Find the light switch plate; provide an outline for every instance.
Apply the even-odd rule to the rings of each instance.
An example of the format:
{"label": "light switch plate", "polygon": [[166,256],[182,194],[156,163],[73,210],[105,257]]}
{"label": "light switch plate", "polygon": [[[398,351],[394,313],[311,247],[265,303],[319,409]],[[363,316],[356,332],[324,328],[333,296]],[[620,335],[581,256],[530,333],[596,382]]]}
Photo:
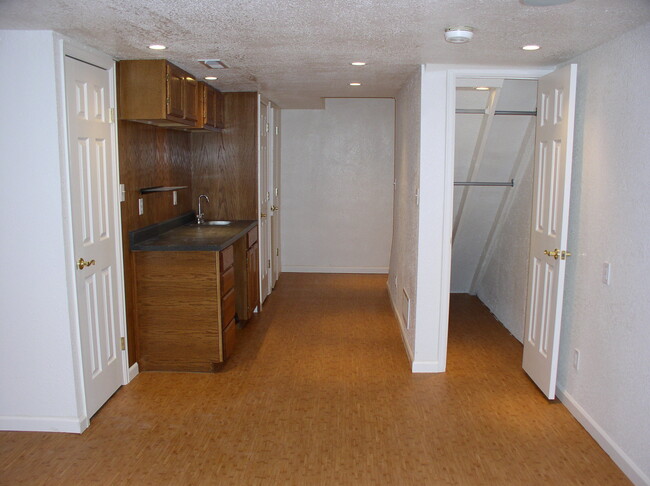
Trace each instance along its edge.
{"label": "light switch plate", "polygon": [[603,263],[602,276],[602,281],[605,285],[609,285],[610,283],[611,271],[611,266],[609,262],[605,262]]}

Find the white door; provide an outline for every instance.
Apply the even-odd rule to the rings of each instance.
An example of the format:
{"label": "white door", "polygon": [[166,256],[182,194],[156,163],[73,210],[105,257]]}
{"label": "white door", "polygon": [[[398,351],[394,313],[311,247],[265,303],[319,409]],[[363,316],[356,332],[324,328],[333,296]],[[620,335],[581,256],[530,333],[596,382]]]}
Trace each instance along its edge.
{"label": "white door", "polygon": [[268,189],[269,172],[268,134],[269,130],[268,115],[268,103],[260,99],[259,112],[260,110],[260,123],[259,127],[260,137],[259,191],[260,211],[259,226],[259,251],[260,257],[259,261],[260,269],[261,288],[260,295],[260,302],[263,302],[270,292],[269,282],[270,252],[270,244],[268,234],[269,229],[270,197],[270,192]]}
{"label": "white door", "polygon": [[279,277],[280,269],[280,209],[281,205],[280,196],[280,109],[273,106],[272,111],[273,114],[272,119],[273,157],[271,167],[271,200],[272,204],[271,209],[271,286],[274,287]]}
{"label": "white door", "polygon": [[566,259],[573,142],[576,78],[577,66],[573,64],[564,67],[540,79],[538,87],[538,109],[535,154],[533,201],[528,281],[528,294],[525,323],[523,368],[549,399],[553,399],[555,394]]}
{"label": "white door", "polygon": [[72,220],[76,284],[87,418],[91,417],[122,384],[124,356],[120,344],[120,318],[117,240],[118,230],[115,208],[115,169],[113,149],[113,130],[110,118],[111,83],[109,71],[66,56],[65,67]]}

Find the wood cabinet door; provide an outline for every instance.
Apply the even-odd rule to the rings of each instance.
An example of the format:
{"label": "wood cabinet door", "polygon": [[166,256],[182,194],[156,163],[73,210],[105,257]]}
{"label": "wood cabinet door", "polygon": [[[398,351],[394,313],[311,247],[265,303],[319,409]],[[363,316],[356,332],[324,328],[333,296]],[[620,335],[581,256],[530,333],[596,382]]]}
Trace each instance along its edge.
{"label": "wood cabinet door", "polygon": [[223,94],[219,90],[214,90],[215,100],[215,106],[214,108],[215,112],[214,116],[215,118],[214,127],[220,129],[225,129],[225,118],[224,111],[225,103]]}
{"label": "wood cabinet door", "polygon": [[173,117],[184,118],[184,95],[183,97],[184,72],[170,64],[167,64],[167,99],[166,101],[167,115]]}
{"label": "wood cabinet door", "polygon": [[259,267],[258,244],[256,243],[247,250],[247,292],[248,300],[247,305],[248,315],[252,317],[253,311],[259,304]]}
{"label": "wood cabinet door", "polygon": [[205,111],[205,125],[211,127],[216,127],[216,90],[206,85],[205,88],[205,99],[204,103]]}
{"label": "wood cabinet door", "polygon": [[184,119],[194,122],[198,121],[199,109],[199,92],[198,94],[199,84],[195,79],[189,76],[185,76],[183,85],[184,109]]}

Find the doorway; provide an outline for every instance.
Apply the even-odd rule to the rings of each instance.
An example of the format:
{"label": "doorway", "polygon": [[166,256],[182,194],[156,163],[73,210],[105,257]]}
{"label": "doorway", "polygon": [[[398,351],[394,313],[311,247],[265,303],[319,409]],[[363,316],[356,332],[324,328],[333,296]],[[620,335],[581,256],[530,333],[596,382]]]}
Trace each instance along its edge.
{"label": "doorway", "polygon": [[475,295],[484,303],[509,332],[522,342],[525,316],[532,199],[537,87],[537,79],[458,78],[456,88],[454,194],[454,210],[452,244],[451,292]]}

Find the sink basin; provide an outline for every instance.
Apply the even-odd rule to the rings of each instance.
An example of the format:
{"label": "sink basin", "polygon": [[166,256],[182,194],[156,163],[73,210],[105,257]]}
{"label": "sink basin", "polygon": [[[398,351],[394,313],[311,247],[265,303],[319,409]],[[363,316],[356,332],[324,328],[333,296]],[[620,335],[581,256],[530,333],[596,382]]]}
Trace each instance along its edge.
{"label": "sink basin", "polygon": [[209,221],[206,221],[200,224],[196,223],[192,223],[193,226],[224,226],[232,224],[232,221],[222,220],[213,220]]}
{"label": "sink basin", "polygon": [[231,221],[206,221],[200,224],[196,223],[193,223],[197,226],[227,226],[233,222]]}

